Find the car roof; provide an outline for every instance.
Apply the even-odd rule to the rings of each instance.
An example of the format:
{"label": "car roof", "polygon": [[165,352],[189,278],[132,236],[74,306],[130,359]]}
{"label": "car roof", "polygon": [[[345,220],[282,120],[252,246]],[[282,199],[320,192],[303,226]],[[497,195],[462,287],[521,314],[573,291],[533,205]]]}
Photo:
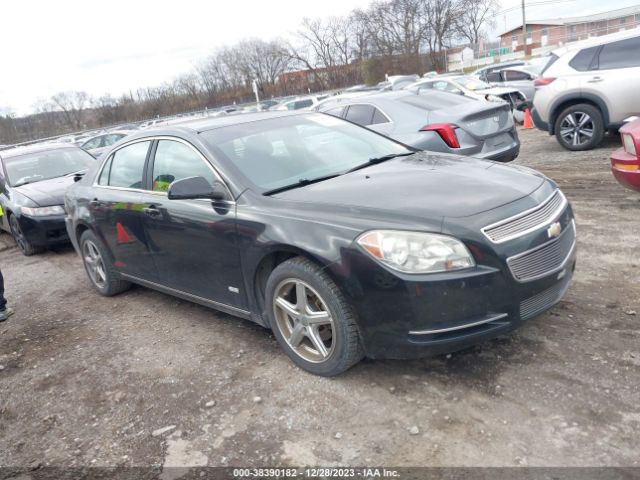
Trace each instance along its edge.
{"label": "car roof", "polygon": [[54,150],[69,149],[80,149],[73,144],[65,143],[58,144],[56,143],[52,143],[50,144],[37,144],[15,147],[0,151],[0,156],[4,159],[28,154]]}

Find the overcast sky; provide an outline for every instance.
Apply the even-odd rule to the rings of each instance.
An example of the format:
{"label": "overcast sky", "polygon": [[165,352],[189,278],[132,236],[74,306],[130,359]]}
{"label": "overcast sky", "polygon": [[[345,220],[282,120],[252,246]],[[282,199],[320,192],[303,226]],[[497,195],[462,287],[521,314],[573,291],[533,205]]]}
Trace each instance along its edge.
{"label": "overcast sky", "polygon": [[[65,90],[83,90],[95,96],[110,93],[116,96],[137,88],[158,85],[188,71],[216,47],[250,37],[267,39],[279,36],[286,37],[295,31],[302,18],[345,14],[355,7],[366,7],[371,0],[269,0],[209,1],[183,0],[179,1],[121,0],[96,1],[78,0],[16,0],[2,1],[0,31],[0,113],[10,110],[19,115],[30,113],[37,100]],[[580,15],[637,4],[638,0],[610,0],[605,3],[601,0],[561,0],[549,6],[527,7],[527,19]],[[498,15],[495,34],[522,21],[518,9]],[[520,5],[521,0],[502,0],[502,10]],[[531,3],[541,0],[526,0]]]}

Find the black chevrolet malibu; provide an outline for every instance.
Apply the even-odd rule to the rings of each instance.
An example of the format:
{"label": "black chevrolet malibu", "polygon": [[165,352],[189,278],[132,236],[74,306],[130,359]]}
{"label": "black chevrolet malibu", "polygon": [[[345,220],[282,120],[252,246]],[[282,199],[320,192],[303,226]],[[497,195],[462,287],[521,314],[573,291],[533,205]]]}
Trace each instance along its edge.
{"label": "black chevrolet malibu", "polygon": [[65,201],[67,229],[95,288],[103,295],[114,295],[136,283],[254,321],[272,330],[288,356],[302,368],[320,375],[338,375],[365,356],[373,358],[408,358],[457,350],[510,330],[557,304],[569,286],[575,264],[576,231],[571,207],[555,183],[533,170],[469,158],[417,151],[366,129],[340,119],[316,113],[270,112],[203,120],[137,134],[105,154],[99,165],[68,190]]}
{"label": "black chevrolet malibu", "polygon": [[88,170],[95,162],[94,158],[80,148],[67,144],[46,144],[12,148],[0,151],[0,206],[5,214],[0,217],[0,228],[12,234],[20,250],[26,255],[32,255],[47,247],[69,242],[64,220],[63,197],[65,190],[74,183],[74,176]]}

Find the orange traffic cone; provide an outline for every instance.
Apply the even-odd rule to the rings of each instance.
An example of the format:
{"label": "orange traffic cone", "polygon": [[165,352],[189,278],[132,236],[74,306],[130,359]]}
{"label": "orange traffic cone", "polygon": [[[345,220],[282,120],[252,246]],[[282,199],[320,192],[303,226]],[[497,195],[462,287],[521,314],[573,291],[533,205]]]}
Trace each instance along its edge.
{"label": "orange traffic cone", "polygon": [[116,225],[117,235],[117,243],[120,244],[124,244],[132,242],[128,234],[122,225],[118,222]]}
{"label": "orange traffic cone", "polygon": [[529,108],[526,108],[525,111],[523,126],[522,128],[525,129],[532,129],[533,127],[531,115]]}

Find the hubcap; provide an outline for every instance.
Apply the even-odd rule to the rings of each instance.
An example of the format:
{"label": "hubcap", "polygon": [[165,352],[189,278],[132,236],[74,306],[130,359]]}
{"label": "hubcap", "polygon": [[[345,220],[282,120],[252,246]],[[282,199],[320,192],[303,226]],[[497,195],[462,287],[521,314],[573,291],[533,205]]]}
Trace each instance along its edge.
{"label": "hubcap", "polygon": [[333,332],[335,327],[333,318],[324,301],[316,291],[306,283],[297,279],[286,279],[280,283],[276,289],[273,308],[278,329],[293,351],[304,360],[315,363],[320,363],[326,361],[333,351],[335,344]]}
{"label": "hubcap", "polygon": [[103,259],[96,245],[91,240],[86,240],[83,246],[83,258],[86,269],[93,283],[99,288],[103,288],[106,284],[106,272]]}
{"label": "hubcap", "polygon": [[10,224],[13,236],[18,246],[22,251],[26,251],[27,246],[26,241],[17,220],[14,216],[11,216]]}
{"label": "hubcap", "polygon": [[577,111],[566,116],[562,121],[560,127],[560,134],[566,143],[575,146],[585,145],[591,138],[593,136],[594,128],[594,124],[592,118],[586,113]]}

